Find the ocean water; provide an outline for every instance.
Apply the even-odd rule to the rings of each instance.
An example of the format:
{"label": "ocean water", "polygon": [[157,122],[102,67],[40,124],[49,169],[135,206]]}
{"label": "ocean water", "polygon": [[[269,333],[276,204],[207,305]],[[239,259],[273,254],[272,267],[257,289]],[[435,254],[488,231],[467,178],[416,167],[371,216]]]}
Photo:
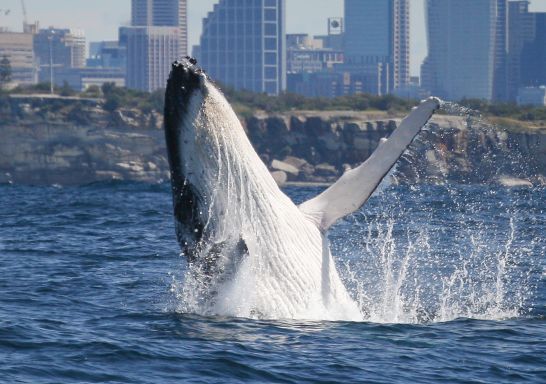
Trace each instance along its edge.
{"label": "ocean water", "polygon": [[[183,311],[179,289],[186,267],[174,235],[169,186],[132,183],[106,183],[73,188],[0,186],[0,382],[11,383],[200,383],[270,382],[274,383],[331,382],[402,383],[486,383],[546,383],[546,189],[511,189],[489,186],[388,186],[376,194],[363,209],[339,223],[330,232],[331,247],[341,276],[365,316],[360,322],[295,321],[287,319],[269,320],[197,316]],[[321,191],[316,188],[290,188],[285,191],[298,203]]]}

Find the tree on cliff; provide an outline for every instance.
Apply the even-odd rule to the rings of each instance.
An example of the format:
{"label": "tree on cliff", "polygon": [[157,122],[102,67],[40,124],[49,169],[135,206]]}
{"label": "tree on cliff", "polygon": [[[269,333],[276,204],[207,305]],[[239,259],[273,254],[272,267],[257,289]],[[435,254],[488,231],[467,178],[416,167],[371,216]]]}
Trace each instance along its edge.
{"label": "tree on cliff", "polygon": [[10,61],[6,55],[5,54],[0,62],[0,88],[3,88],[5,84],[9,83],[11,80],[12,74],[12,70]]}
{"label": "tree on cliff", "polygon": [[123,89],[116,87],[115,83],[104,83],[101,88],[102,92],[104,96],[105,100],[103,107],[106,111],[112,112],[121,106],[123,101],[122,98]]}

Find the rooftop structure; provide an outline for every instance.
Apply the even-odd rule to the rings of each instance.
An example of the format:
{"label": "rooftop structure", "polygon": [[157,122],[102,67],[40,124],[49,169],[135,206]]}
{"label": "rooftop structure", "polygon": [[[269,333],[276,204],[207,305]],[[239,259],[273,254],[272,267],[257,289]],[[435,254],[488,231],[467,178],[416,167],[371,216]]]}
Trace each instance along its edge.
{"label": "rooftop structure", "polygon": [[90,67],[115,68],[121,68],[125,70],[127,63],[127,47],[121,44],[117,41],[102,41],[100,42],[94,42],[90,43],[90,50],[89,59],[87,59],[87,66]]}

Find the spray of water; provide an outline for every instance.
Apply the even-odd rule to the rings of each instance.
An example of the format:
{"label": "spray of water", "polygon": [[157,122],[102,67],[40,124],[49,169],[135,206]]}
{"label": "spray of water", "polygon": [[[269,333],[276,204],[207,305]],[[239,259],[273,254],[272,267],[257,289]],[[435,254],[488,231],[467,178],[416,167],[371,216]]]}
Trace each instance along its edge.
{"label": "spray of water", "polygon": [[[374,322],[403,323],[441,322],[459,318],[502,319],[524,315],[530,306],[536,282],[533,273],[541,245],[526,233],[529,214],[519,207],[522,199],[529,199],[532,195],[521,196],[507,189],[490,185],[478,186],[444,183],[440,186],[416,185],[405,188],[383,187],[360,213],[347,220],[339,229],[343,246],[335,245],[334,254],[343,255],[342,269],[344,281],[359,304],[365,320]],[[490,131],[495,130],[479,113],[453,103],[443,103],[442,109],[449,113],[466,117],[468,130]],[[417,143],[418,151],[410,152],[406,158],[417,167],[421,165],[416,159],[434,144],[421,141]],[[515,167],[522,160],[516,156],[506,155],[503,160]],[[427,135],[443,135],[429,125]],[[395,169],[390,179],[399,179]],[[477,169],[470,172],[481,172]]]}
{"label": "spray of water", "polygon": [[513,220],[509,219],[509,227],[493,235],[485,227],[482,232],[461,229],[452,243],[446,244],[445,234],[437,233],[440,229],[414,222],[402,225],[393,218],[375,218],[370,220],[361,215],[351,226],[357,225],[367,229],[367,236],[359,241],[365,243],[365,250],[354,249],[359,242],[354,235],[349,246],[345,237],[345,254],[343,248],[334,250],[345,257],[342,268],[344,280],[359,304],[364,315],[364,320],[383,323],[415,323],[448,321],[459,318],[496,319],[512,318],[522,315],[532,293],[529,268],[525,263],[525,258],[537,251],[533,248],[519,249],[513,245],[518,232]]}

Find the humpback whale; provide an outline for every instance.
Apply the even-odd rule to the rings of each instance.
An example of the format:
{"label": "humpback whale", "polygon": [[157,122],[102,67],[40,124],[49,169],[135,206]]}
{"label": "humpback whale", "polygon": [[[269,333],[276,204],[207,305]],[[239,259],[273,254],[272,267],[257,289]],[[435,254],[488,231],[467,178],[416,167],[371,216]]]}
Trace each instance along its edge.
{"label": "humpback whale", "polygon": [[176,235],[189,264],[189,270],[186,276],[186,298],[192,310],[205,315],[221,315],[242,317],[335,320],[361,320],[363,316],[360,309],[345,287],[336,268],[328,245],[327,231],[336,221],[360,208],[367,200],[439,106],[439,99],[429,98],[414,109],[363,164],[346,172],[339,180],[319,195],[297,207],[279,188],[250,143],[235,113],[216,85],[191,57],[173,63],[167,86],[165,100],[165,132],[170,169]]}

